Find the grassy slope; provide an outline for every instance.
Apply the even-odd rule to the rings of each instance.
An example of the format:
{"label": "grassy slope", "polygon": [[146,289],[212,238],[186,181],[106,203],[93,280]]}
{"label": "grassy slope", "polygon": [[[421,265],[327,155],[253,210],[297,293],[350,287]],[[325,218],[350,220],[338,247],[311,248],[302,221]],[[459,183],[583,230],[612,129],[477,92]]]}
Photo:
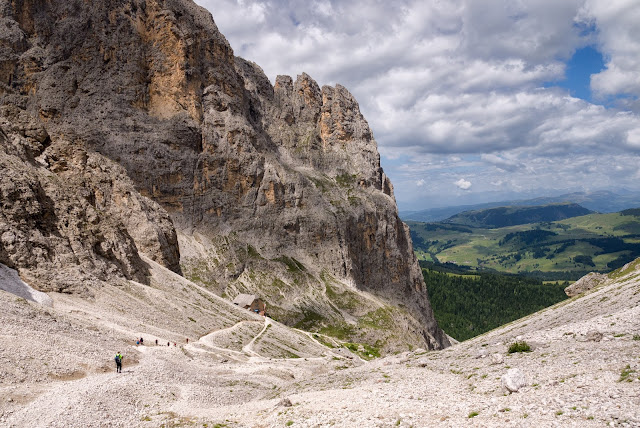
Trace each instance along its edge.
{"label": "grassy slope", "polygon": [[[494,229],[475,228],[467,227],[462,228],[434,223],[429,224],[410,222],[416,253],[419,259],[431,261],[448,262],[475,267],[489,268],[504,272],[517,273],[537,271],[565,274],[573,271],[576,278],[589,271],[607,271],[635,258],[638,254],[628,245],[624,248],[608,245],[601,238],[620,238],[624,244],[636,244],[640,243],[640,217],[613,213],[611,214],[592,214],[555,222],[523,225]],[[512,239],[501,245],[507,235],[536,229],[555,233],[538,242],[524,242],[520,239]],[[575,262],[576,256],[590,256],[594,264]]]}

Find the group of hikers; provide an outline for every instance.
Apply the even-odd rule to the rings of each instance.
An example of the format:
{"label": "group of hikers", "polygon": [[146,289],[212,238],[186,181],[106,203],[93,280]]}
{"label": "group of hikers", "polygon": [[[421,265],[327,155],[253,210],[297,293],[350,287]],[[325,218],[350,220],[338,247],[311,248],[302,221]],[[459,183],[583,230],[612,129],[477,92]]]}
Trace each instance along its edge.
{"label": "group of hikers", "polygon": [[[117,373],[121,373],[122,371],[122,365],[123,357],[122,355],[119,351],[115,356],[116,369]],[[136,339],[136,344],[137,346],[142,345],[144,345],[144,340],[141,336],[139,339]],[[155,339],[155,343],[157,347],[158,345],[158,339]],[[168,342],[167,341],[167,346],[170,347],[172,343]],[[189,339],[187,338],[186,337],[186,341],[187,345],[189,343]],[[176,342],[173,343],[174,347],[178,346]]]}

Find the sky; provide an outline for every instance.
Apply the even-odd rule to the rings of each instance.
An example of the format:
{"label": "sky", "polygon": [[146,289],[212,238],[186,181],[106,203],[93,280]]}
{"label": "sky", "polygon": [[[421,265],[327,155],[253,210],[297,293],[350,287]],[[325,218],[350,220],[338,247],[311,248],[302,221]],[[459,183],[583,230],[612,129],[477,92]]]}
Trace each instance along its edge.
{"label": "sky", "polygon": [[195,0],[211,12],[216,23],[238,56],[258,63],[273,83],[280,73],[294,77],[305,71],[321,85],[343,84],[355,97],[377,140],[382,166],[394,185],[396,199],[401,210],[408,210],[555,195],[569,192],[624,189],[640,190],[640,23],[640,0],[349,0]]}

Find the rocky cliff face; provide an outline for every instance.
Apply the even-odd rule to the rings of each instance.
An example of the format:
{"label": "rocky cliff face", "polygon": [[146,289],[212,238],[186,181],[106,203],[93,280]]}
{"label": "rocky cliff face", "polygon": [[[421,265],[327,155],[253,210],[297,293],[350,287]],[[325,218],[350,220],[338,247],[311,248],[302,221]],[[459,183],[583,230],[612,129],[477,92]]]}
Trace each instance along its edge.
{"label": "rocky cliff face", "polygon": [[44,128],[19,109],[4,106],[0,118],[0,169],[3,173],[0,177],[0,263],[19,269],[22,277],[41,291],[90,292],[90,287],[128,279],[147,284],[148,267],[141,260],[139,251],[175,270],[179,270],[179,257],[176,233],[169,217],[157,204],[137,192],[122,167],[96,153],[90,151],[80,142],[72,143],[60,137],[51,139]]}
{"label": "rocky cliff face", "polygon": [[[26,116],[54,145],[35,149],[30,162],[25,154],[19,158],[41,172],[65,176],[64,186],[82,189],[89,195],[104,184],[94,169],[109,165],[106,176],[118,175],[117,183],[129,183],[123,173],[103,156],[122,166],[138,192],[156,201],[169,213],[180,234],[181,264],[187,276],[229,297],[243,291],[258,291],[270,303],[271,313],[293,325],[330,329],[351,338],[366,340],[384,336],[379,346],[388,349],[407,344],[440,348],[449,343],[436,324],[406,226],[398,218],[391,184],[381,169],[375,140],[352,95],[342,86],[320,88],[309,76],[279,77],[273,87],[258,65],[236,58],[208,12],[187,0],[107,0],[103,2],[0,0],[3,24],[0,28],[0,81],[5,121],[10,124],[15,116]],[[175,239],[167,220],[154,204],[127,187],[127,191],[109,193],[114,206],[138,209],[130,215],[109,211],[131,238],[113,237],[112,243],[131,242],[130,250],[110,251],[122,276],[143,280],[145,267],[136,261],[134,246],[177,271]],[[9,246],[0,246],[0,258],[19,268],[24,265],[7,255]],[[90,220],[78,226],[78,231],[95,236]],[[55,159],[62,159],[63,167],[56,167]],[[84,216],[90,207],[80,204]],[[62,203],[52,198],[54,208]],[[36,185],[25,178],[27,187]]]}

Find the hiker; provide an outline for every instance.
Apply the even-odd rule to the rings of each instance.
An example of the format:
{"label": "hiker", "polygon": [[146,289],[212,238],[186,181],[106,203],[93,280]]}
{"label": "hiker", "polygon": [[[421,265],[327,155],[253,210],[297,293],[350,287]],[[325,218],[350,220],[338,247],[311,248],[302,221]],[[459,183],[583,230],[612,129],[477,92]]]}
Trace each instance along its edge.
{"label": "hiker", "polygon": [[168,341],[167,346],[170,347],[170,342],[169,343]]}
{"label": "hiker", "polygon": [[138,340],[136,340],[136,346],[140,345],[140,341]]}
{"label": "hiker", "polygon": [[140,344],[143,345],[143,339],[141,336],[140,340]]}
{"label": "hiker", "polygon": [[122,363],[123,357],[119,351],[115,356],[115,358],[117,373],[121,373],[122,371]]}
{"label": "hiker", "polygon": [[189,338],[186,338],[186,342],[188,345],[189,341]]}
{"label": "hiker", "polygon": [[158,346],[158,339],[156,339],[155,342],[156,346]]}

